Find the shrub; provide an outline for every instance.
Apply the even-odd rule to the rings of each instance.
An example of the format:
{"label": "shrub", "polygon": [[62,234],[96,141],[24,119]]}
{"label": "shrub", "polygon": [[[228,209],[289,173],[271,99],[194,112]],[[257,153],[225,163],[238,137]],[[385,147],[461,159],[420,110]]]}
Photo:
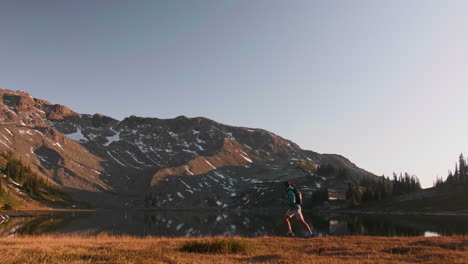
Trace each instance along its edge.
{"label": "shrub", "polygon": [[303,171],[315,174],[317,173],[317,166],[314,162],[310,161],[302,160],[297,160],[293,162],[294,163],[292,164],[298,168],[302,169]]}
{"label": "shrub", "polygon": [[10,203],[5,203],[1,209],[8,210],[9,210],[13,209],[12,205],[8,204]]}
{"label": "shrub", "polygon": [[189,241],[183,244],[180,250],[185,252],[198,253],[228,254],[247,254],[252,253],[256,250],[253,244],[238,239],[230,238],[227,239],[212,239]]}

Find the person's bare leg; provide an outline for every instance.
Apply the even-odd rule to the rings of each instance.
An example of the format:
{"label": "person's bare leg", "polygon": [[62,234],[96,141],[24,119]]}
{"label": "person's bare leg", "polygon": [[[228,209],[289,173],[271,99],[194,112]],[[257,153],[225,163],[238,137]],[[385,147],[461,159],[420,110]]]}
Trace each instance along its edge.
{"label": "person's bare leg", "polygon": [[293,233],[290,221],[288,220],[292,217],[286,216],[285,215],[284,221],[287,225],[288,227],[288,231],[289,229],[288,233],[294,234]]}
{"label": "person's bare leg", "polygon": [[301,219],[300,222],[303,226],[304,225],[309,232],[310,235],[314,234],[313,233],[310,227],[304,219]]}

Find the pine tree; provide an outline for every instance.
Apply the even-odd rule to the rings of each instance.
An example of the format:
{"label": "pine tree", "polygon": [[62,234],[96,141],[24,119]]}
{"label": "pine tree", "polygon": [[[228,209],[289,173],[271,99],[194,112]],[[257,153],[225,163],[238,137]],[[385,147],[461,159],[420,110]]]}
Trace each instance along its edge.
{"label": "pine tree", "polygon": [[393,174],[392,186],[393,185],[392,191],[392,195],[394,196],[398,195],[399,189],[398,182],[398,178],[396,173],[394,171]]}
{"label": "pine tree", "polygon": [[463,184],[465,183],[467,171],[465,159],[463,155],[463,153],[461,153],[459,157],[459,177],[457,182]]}
{"label": "pine tree", "polygon": [[321,203],[329,200],[329,195],[328,197],[329,192],[327,188],[320,188],[320,189],[313,191],[312,196],[312,203],[315,204],[321,204]]}
{"label": "pine tree", "polygon": [[468,166],[467,168],[466,164],[468,164],[468,158],[467,156],[467,161],[465,162],[465,171],[464,184],[467,185],[468,185]]}
{"label": "pine tree", "polygon": [[349,202],[351,206],[356,206],[362,203],[362,196],[360,191],[359,189],[359,185],[356,184],[355,181],[349,178],[348,179],[348,189],[346,193],[346,198]]}
{"label": "pine tree", "polygon": [[442,177],[436,177],[436,181],[434,182],[433,183],[433,187],[439,187],[443,185],[444,183],[444,181]]}
{"label": "pine tree", "polygon": [[454,177],[451,171],[449,171],[449,174],[446,179],[445,183],[450,184],[452,184],[454,181]]}

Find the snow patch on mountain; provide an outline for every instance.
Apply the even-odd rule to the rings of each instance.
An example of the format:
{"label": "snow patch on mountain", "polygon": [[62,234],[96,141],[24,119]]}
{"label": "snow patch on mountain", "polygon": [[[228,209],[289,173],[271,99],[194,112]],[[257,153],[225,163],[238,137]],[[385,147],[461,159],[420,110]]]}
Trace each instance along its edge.
{"label": "snow patch on mountain", "polygon": [[33,133],[28,129],[29,130],[24,130],[20,129],[17,131],[19,131],[21,135],[28,134],[29,135],[33,135]]}
{"label": "snow patch on mountain", "polygon": [[47,140],[53,145],[58,147],[63,150],[64,150],[61,144],[57,142],[55,142],[51,140],[48,138],[45,139]]}
{"label": "snow patch on mountain", "polygon": [[172,137],[176,139],[178,138],[178,134],[175,133],[171,131],[168,131],[168,134]]}
{"label": "snow patch on mountain", "polygon": [[10,149],[11,147],[3,141],[1,140],[0,139],[0,143],[4,145],[8,148]]}
{"label": "snow patch on mountain", "polygon": [[5,135],[1,134],[5,140],[7,140],[11,145],[11,142]]}
{"label": "snow patch on mountain", "polygon": [[209,161],[205,159],[205,161],[212,169],[216,169],[216,167],[209,162]]}
{"label": "snow patch on mountain", "polygon": [[108,151],[107,150],[107,154],[118,163],[123,166],[127,167],[127,165],[123,163],[118,160]]}
{"label": "snow patch on mountain", "polygon": [[186,170],[188,174],[193,175],[194,175],[194,173],[190,171],[188,166],[185,166],[185,170]]}
{"label": "snow patch on mountain", "polygon": [[198,155],[198,153],[189,149],[182,149],[182,151],[193,154],[196,156]]}
{"label": "snow patch on mountain", "polygon": [[5,128],[4,128],[12,137],[14,135],[9,129]]}
{"label": "snow patch on mountain", "polygon": [[242,158],[249,162],[250,163],[254,162],[249,158],[245,156],[242,154],[240,154]]}
{"label": "snow patch on mountain", "polygon": [[190,186],[181,179],[180,178],[180,182],[186,186],[186,188],[191,189],[193,188]]}
{"label": "snow patch on mountain", "polygon": [[214,174],[220,178],[225,179],[226,177],[220,173],[215,171],[213,171]]}
{"label": "snow patch on mountain", "polygon": [[103,145],[107,147],[108,146],[112,143],[118,141],[120,141],[120,132],[117,132],[111,129],[112,131],[116,133],[115,135],[108,137],[106,137],[106,138],[108,142],[104,144]]}
{"label": "snow patch on mountain", "polygon": [[138,163],[142,165],[147,166],[147,164],[138,160],[135,155],[127,150],[128,151],[124,151],[131,156],[133,160],[134,160]]}
{"label": "snow patch on mountain", "polygon": [[67,134],[65,134],[66,138],[67,136],[68,138],[78,142],[86,142],[88,141],[86,137],[82,134],[82,132],[80,128],[79,127],[75,133]]}
{"label": "snow patch on mountain", "polygon": [[199,149],[199,150],[204,151],[205,149],[201,146],[199,144],[195,144],[193,145]]}

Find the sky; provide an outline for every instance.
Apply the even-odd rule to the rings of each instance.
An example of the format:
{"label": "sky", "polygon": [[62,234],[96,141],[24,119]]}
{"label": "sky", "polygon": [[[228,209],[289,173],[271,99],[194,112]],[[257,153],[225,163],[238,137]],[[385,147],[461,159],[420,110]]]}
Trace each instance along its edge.
{"label": "sky", "polygon": [[230,125],[263,128],[295,142],[303,148],[321,153],[335,153],[343,155],[359,166],[378,175],[390,175],[394,172],[408,172],[419,177],[424,187],[430,187],[437,176],[445,177],[463,151],[468,152],[468,1],[397,0],[385,1],[296,0],[292,1],[262,0],[141,0],[137,1],[55,0],[0,0],[0,87],[13,90],[24,90],[38,98],[65,105],[80,113],[100,113],[119,119],[132,115],[148,117],[171,118],[182,115],[190,117],[202,116]]}

